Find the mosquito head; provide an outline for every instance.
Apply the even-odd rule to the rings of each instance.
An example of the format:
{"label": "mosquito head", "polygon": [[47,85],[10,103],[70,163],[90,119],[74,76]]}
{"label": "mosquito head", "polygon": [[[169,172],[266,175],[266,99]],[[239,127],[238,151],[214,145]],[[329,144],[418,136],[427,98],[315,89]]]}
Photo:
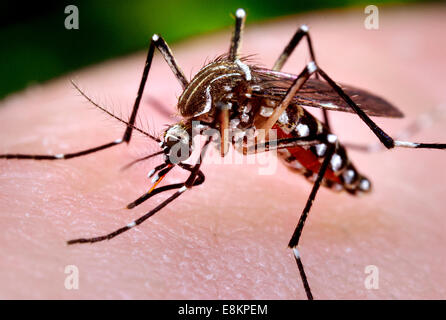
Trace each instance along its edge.
{"label": "mosquito head", "polygon": [[190,127],[182,123],[177,123],[167,128],[164,133],[162,142],[161,143],[161,147],[167,157],[168,161],[175,164],[186,160],[189,158],[192,152],[192,143],[191,132]]}

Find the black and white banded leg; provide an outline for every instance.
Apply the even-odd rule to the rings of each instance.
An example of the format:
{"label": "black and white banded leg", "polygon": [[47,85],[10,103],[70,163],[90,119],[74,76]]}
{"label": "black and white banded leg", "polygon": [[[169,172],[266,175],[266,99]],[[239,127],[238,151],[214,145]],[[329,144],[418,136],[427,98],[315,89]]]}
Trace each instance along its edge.
{"label": "black and white banded leg", "polygon": [[442,143],[420,143],[407,141],[395,140],[382,130],[345,92],[321,69],[315,65],[316,71],[333,89],[354,111],[361,119],[372,131],[378,138],[381,142],[387,149],[391,149],[396,147],[411,148],[436,149],[446,149],[446,144]]}
{"label": "black and white banded leg", "polygon": [[[311,37],[309,33],[309,29],[307,25],[301,25],[297,30],[291,39],[278,58],[274,64],[272,70],[276,71],[280,71],[302,39],[305,37],[307,41],[308,50],[310,55],[311,61],[314,61],[316,64],[316,59],[312,43]],[[326,109],[322,109],[325,124],[330,132],[331,129],[328,116],[328,112]],[[320,77],[316,72],[315,74],[316,80]]]}
{"label": "black and white banded leg", "polygon": [[[416,119],[405,128],[401,131],[396,134],[394,138],[395,139],[400,141],[405,140],[426,129],[431,126],[435,122],[445,117],[446,110],[444,106],[441,105],[419,115]],[[381,151],[386,150],[384,145],[378,141],[373,143],[366,144],[362,144],[349,142],[343,142],[343,146],[351,150],[359,151],[363,152],[372,153]]]}
{"label": "black and white banded leg", "polygon": [[[186,191],[196,185],[201,184],[204,180],[204,175],[201,179],[202,172],[201,174],[200,168],[206,151],[213,137],[208,137],[200,153],[200,156],[196,163],[193,167],[187,167],[187,170],[191,172],[187,180],[183,183],[181,183],[177,191],[153,209],[138,219],[133,221],[125,226],[105,235],[91,238],[80,238],[67,241],[68,245],[80,243],[93,243],[111,239],[129,230],[142,223],[149,218],[162,209],[177,198]],[[156,192],[158,193],[169,190],[176,189],[178,184],[159,188],[163,191]],[[148,200],[146,198],[142,201]]]}
{"label": "black and white banded leg", "polygon": [[308,300],[313,300],[313,296],[307,278],[301,258],[298,248],[299,241],[307,218],[311,208],[321,184],[323,178],[327,170],[330,163],[332,157],[336,150],[337,141],[337,137],[334,135],[329,135],[329,144],[327,152],[325,157],[322,163],[305,206],[301,214],[299,221],[291,238],[289,242],[288,247],[292,249],[293,253],[304,287]]}
{"label": "black and white banded leg", "polygon": [[272,70],[276,71],[280,71],[294,50],[298,45],[304,36],[306,37],[309,51],[310,55],[312,61],[316,61],[314,52],[308,26],[302,24],[298,29],[293,36],[274,64]]}
{"label": "black and white banded leg", "polygon": [[[76,152],[62,154],[46,155],[24,154],[0,154],[0,159],[22,159],[45,160],[64,160],[82,156],[106,149],[124,143],[129,143],[134,129],[136,129],[135,124],[137,114],[148,76],[153,58],[155,47],[159,50],[165,60],[168,64],[183,88],[187,87],[188,82],[174,58],[170,49],[165,41],[159,36],[155,34],[151,40],[142,76],[132,111],[129,121],[126,122],[127,126],[122,138],[113,141],[99,146]],[[143,133],[159,143],[160,139],[147,133]],[[98,106],[90,99],[73,83],[74,86],[91,102]],[[104,108],[99,108],[104,111]]]}
{"label": "black and white banded leg", "polygon": [[[239,56],[242,38],[242,34],[244,27],[246,17],[246,13],[243,9],[239,8],[236,12],[235,17],[235,26],[233,34],[231,40],[228,55],[229,60],[234,62],[239,65],[241,69],[245,72],[247,80],[251,80],[250,71],[247,65],[240,61]],[[221,157],[225,156],[229,149],[229,133],[228,129],[229,123],[229,112],[230,106],[224,105],[219,107],[217,117],[219,122],[220,134],[221,139],[220,152]]]}
{"label": "black and white banded leg", "polygon": [[[356,105],[348,95],[322,70],[313,62],[310,62],[297,78],[288,90],[280,105],[275,111],[282,112],[289,104],[289,102],[308,79],[310,75],[316,72],[320,74],[328,83],[369,127],[379,139],[384,146],[389,149],[397,147],[416,148],[441,149],[446,149],[446,144],[430,143],[418,143],[405,141],[395,140],[388,135],[371,120],[360,107]],[[335,147],[330,147],[322,164],[303,212],[293,235],[289,243],[289,247],[292,248],[307,295],[308,299],[313,298],[304,270],[300,255],[297,247],[305,222],[323,178],[327,169],[332,156],[335,151]],[[330,143],[337,143],[337,139],[335,135],[330,135],[331,139]]]}
{"label": "black and white banded leg", "polygon": [[[125,207],[128,209],[132,209],[141,204],[150,198],[160,193],[170,190],[179,189],[184,186],[184,183],[175,183],[177,184],[172,184],[156,188],[147,192],[142,195],[137,199],[130,203]],[[205,179],[203,172],[199,170],[196,178],[193,184],[194,187],[204,183]],[[188,171],[192,172],[193,168],[191,165],[187,164],[179,163],[179,166]],[[160,172],[159,176],[164,176],[168,172],[163,173]]]}
{"label": "black and white banded leg", "polygon": [[235,23],[235,28],[232,37],[230,45],[229,54],[229,60],[231,61],[235,61],[238,59],[240,50],[242,33],[244,26],[246,17],[246,13],[244,9],[238,8],[235,15],[236,20]]}
{"label": "black and white banded leg", "polygon": [[315,62],[310,62],[302,71],[293,82],[283,98],[279,104],[274,110],[271,116],[267,118],[259,116],[255,120],[255,125],[257,129],[265,130],[266,136],[265,138],[268,138],[269,130],[273,127],[280,116],[286,109],[290,104],[298,92],[303,86],[310,76],[316,72],[317,68]]}
{"label": "black and white banded leg", "polygon": [[[242,149],[245,155],[253,154],[288,148],[299,147],[308,147],[316,145],[324,142],[326,135],[318,135],[314,136],[286,138],[274,140],[268,140],[264,142],[259,143],[247,146]],[[330,137],[335,135],[329,135]]]}

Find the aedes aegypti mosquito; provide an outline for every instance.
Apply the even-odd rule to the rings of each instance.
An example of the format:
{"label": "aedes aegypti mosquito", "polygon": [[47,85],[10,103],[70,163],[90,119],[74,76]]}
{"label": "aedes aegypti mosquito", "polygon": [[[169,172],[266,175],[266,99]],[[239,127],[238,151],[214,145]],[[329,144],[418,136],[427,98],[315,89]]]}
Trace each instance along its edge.
{"label": "aedes aegypti mosquito", "polygon": [[[394,140],[372,121],[368,116],[395,117],[404,117],[399,110],[383,99],[360,89],[337,84],[317,65],[307,25],[300,26],[276,61],[272,69],[263,68],[250,64],[249,58],[240,56],[241,37],[246,15],[244,9],[237,9],[235,16],[235,27],[230,44],[229,52],[206,65],[189,82],[179,67],[168,46],[161,36],[154,34],[151,40],[141,81],[129,121],[118,119],[127,125],[122,138],[105,144],[78,152],[51,155],[5,154],[0,155],[4,159],[64,160],[86,155],[124,143],[130,143],[133,130],[137,130],[159,143],[161,150],[129,164],[159,155],[164,155],[164,162],[153,169],[149,174],[154,179],[149,191],[127,205],[127,209],[132,209],[155,195],[170,190],[177,191],[142,217],[115,231],[105,235],[91,238],[81,238],[68,241],[69,245],[80,243],[92,243],[110,239],[139,225],[190,189],[203,183],[205,178],[200,168],[207,149],[214,137],[209,134],[201,148],[198,161],[193,165],[185,163],[192,149],[193,122],[199,123],[200,134],[207,129],[215,129],[220,133],[219,144],[221,156],[225,156],[230,144],[243,146],[238,150],[246,154],[275,150],[288,166],[308,178],[314,184],[288,246],[292,249],[308,300],[313,298],[297,246],[305,223],[320,185],[352,194],[370,192],[371,182],[357,171],[349,159],[346,151],[330,128],[327,111],[341,111],[355,113],[373,132],[387,149],[398,147],[437,149],[446,149],[446,144],[422,143]],[[154,55],[155,49],[159,51],[184,89],[178,100],[177,108],[182,119],[165,130],[160,138],[143,131],[134,124]],[[307,41],[311,60],[298,75],[281,72],[283,65],[303,38]],[[185,182],[157,187],[159,183],[176,165],[190,173]],[[274,140],[267,135],[251,144],[246,143],[248,134],[254,136],[261,130],[274,130],[277,136]],[[323,122],[317,119],[303,108],[314,107],[323,109]],[[74,84],[77,89],[91,102],[103,111],[107,111],[92,101]],[[177,154],[177,150],[188,150],[187,156]],[[239,139],[235,139],[234,130],[239,132]]]}

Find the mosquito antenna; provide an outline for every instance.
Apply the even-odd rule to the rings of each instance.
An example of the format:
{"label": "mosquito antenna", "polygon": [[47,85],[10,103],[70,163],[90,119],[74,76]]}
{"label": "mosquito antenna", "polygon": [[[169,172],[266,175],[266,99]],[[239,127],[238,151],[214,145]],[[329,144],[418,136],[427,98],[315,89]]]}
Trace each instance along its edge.
{"label": "mosquito antenna", "polygon": [[139,158],[127,164],[120,169],[122,171],[126,170],[133,166],[135,164],[142,161],[149,159],[153,157],[164,153],[164,151],[162,150],[155,153],[145,156],[141,158]]}
{"label": "mosquito antenna", "polygon": [[77,91],[86,99],[92,104],[99,109],[115,119],[131,127],[135,130],[147,136],[153,140],[157,142],[161,142],[162,141],[158,138],[135,126],[130,124],[126,121],[115,115],[94,101],[84,92],[80,88],[75,82],[74,80],[70,80],[70,81]]}

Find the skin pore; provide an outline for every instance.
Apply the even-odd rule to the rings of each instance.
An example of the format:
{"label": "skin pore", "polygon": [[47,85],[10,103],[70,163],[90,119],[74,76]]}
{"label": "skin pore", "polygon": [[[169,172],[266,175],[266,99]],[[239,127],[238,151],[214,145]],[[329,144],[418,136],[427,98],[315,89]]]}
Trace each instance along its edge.
{"label": "skin pore", "polygon": [[[286,247],[311,188],[310,184],[278,162],[273,175],[259,175],[259,164],[203,164],[206,183],[189,191],[141,225],[107,242],[67,247],[65,240],[105,234],[125,225],[147,212],[171,193],[159,195],[132,210],[123,207],[148,190],[151,181],[145,175],[163,160],[159,156],[124,171],[118,169],[137,158],[158,151],[157,144],[136,133],[128,146],[122,145],[84,157],[63,161],[32,161],[0,160],[0,216],[2,228],[0,235],[0,298],[89,299],[97,298],[132,299],[306,299],[291,250]],[[446,172],[443,167],[446,155],[443,151],[399,149],[369,154],[350,151],[349,155],[359,171],[371,179],[374,191],[366,196],[356,197],[323,189],[319,192],[303,232],[299,248],[315,299],[405,299],[444,298],[446,225],[444,187]],[[380,29],[373,31],[364,29],[362,10],[314,13],[246,27],[242,47],[243,54],[257,53],[256,61],[270,67],[300,23],[309,25],[318,64],[336,81],[354,85],[385,97],[406,114],[403,120],[375,118],[378,124],[390,134],[395,134],[421,114],[446,101],[444,86],[446,43],[440,32],[446,28],[446,11],[443,4],[423,7],[380,9]],[[126,128],[90,105],[68,82],[73,78],[92,99],[127,120],[140,79],[146,53],[142,53],[107,62],[10,96],[0,104],[0,152],[59,153],[82,150],[120,138]],[[153,108],[153,98],[165,105],[173,114],[180,86],[159,54],[155,55],[141,107],[141,127],[156,135],[176,121]],[[193,39],[172,47],[173,53],[187,76],[197,73],[206,58],[210,60],[229,49],[230,29],[222,33]],[[334,130],[342,141],[371,143],[378,140],[354,114],[330,113]],[[445,142],[444,117],[410,140],[421,142]],[[301,44],[285,66],[283,71],[299,73],[308,60],[307,44]],[[75,265],[79,271],[79,290],[67,290],[64,285],[67,265]],[[364,271],[369,264],[379,268],[379,289],[365,289],[364,282],[367,276]],[[184,181],[188,174],[175,168],[165,179],[164,184]]]}

